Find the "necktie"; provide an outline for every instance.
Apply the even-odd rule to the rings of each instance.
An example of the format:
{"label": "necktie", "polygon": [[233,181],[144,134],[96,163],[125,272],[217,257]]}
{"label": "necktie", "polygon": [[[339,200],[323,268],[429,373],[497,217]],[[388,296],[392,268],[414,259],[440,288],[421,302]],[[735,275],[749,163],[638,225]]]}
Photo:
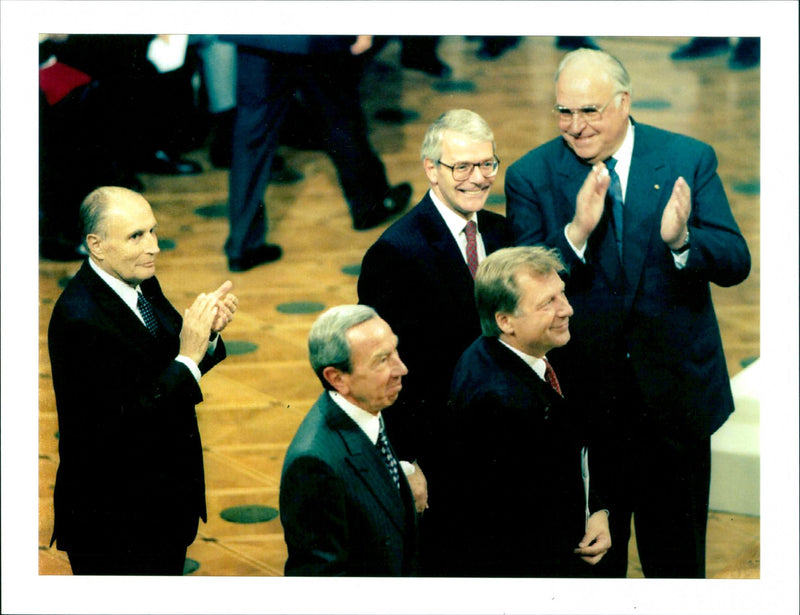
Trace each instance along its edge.
{"label": "necktie", "polygon": [[475,222],[470,220],[463,229],[467,240],[466,247],[466,252],[468,267],[473,278],[474,278],[478,267],[477,240],[476,241],[477,231],[477,226]]}
{"label": "necktie", "polygon": [[622,259],[623,221],[623,208],[624,204],[622,195],[620,178],[615,170],[617,160],[613,157],[608,159],[605,163],[611,177],[611,181],[608,190],[608,197],[611,201],[613,221],[615,230],[615,235],[618,253]]}
{"label": "necktie", "polygon": [[138,292],[137,307],[143,318],[145,324],[151,334],[155,337],[157,337],[159,330],[159,325],[153,311],[152,306],[149,302],[140,291]]}
{"label": "necktie", "polygon": [[381,425],[377,441],[377,445],[389,472],[396,487],[399,489],[400,486],[399,477],[398,463],[390,447],[388,439],[386,435],[382,419],[381,420],[380,425]]}
{"label": "necktie", "polygon": [[548,361],[545,358],[544,360],[546,367],[545,374],[545,378],[551,386],[559,395],[563,397],[563,395],[557,378],[554,370]]}

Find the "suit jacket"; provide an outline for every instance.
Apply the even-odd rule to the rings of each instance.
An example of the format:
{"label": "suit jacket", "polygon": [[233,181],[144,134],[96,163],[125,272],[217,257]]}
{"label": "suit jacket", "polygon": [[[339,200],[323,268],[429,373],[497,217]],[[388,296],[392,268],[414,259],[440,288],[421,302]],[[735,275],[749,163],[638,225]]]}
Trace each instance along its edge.
{"label": "suit jacket", "polygon": [[416,539],[414,502],[408,483],[401,471],[400,491],[395,485],[377,448],[354,421],[324,391],[302,422],[287,451],[282,472],[280,491],[280,514],[289,555],[284,569],[287,576],[408,576],[414,572]]}
{"label": "suit jacket", "polygon": [[[453,237],[427,193],[418,205],[387,229],[365,254],[358,283],[359,302],[374,307],[399,338],[398,352],[410,371],[403,381],[403,388],[397,402],[385,412],[387,430],[402,459],[418,459],[425,471],[425,459],[435,453],[439,447],[432,437],[435,419],[445,408],[453,369],[461,354],[481,333],[474,297],[474,283],[466,263]],[[478,227],[488,254],[511,244],[511,236],[504,217],[492,212],[479,211]]]}
{"label": "suit jacket", "polygon": [[[750,253],[733,217],[717,169],[717,159],[711,147],[696,140],[642,124],[635,124],[635,139],[624,209],[623,262],[619,260],[607,211],[589,240],[583,264],[565,240],[564,229],[574,213],[577,193],[591,168],[571,152],[561,137],[540,146],[511,165],[506,176],[507,211],[517,245],[544,244],[558,248],[571,271],[567,284],[567,293],[575,312],[570,322],[571,342],[551,355],[566,395],[593,409],[592,419],[600,426],[627,421],[632,417],[615,416],[616,396],[635,380],[644,402],[637,420],[647,421],[672,437],[706,438],[722,425],[734,408],[719,330],[712,303],[709,282],[725,287],[744,281],[750,270]],[[692,190],[692,208],[689,224],[691,247],[685,269],[677,270],[672,254],[660,237],[660,221],[677,177],[683,176]],[[602,357],[603,369],[588,368]]]}
{"label": "suit jacket", "polygon": [[[206,519],[203,456],[194,405],[203,400],[200,387],[187,367],[173,359],[178,355],[182,319],[163,294],[155,277],[141,283],[141,290],[150,301],[163,333],[156,340],[121,298],[85,262],[56,302],[49,326],[48,339],[59,424],[59,463],[54,494],[55,522],[53,537],[61,550],[77,550],[162,547],[165,543],[189,546],[195,537],[199,518]],[[220,338],[214,356],[207,355],[199,367],[203,373],[226,356],[224,344]]]}
{"label": "suit jacket", "polygon": [[[451,479],[446,505],[449,523],[440,530],[445,533],[450,567],[448,572],[454,576],[575,576],[589,570],[573,552],[585,533],[586,495],[582,476],[581,451],[583,439],[574,410],[520,358],[495,338],[480,337],[466,350],[455,368],[448,412],[449,437],[440,444],[448,449],[446,468]],[[475,511],[476,486],[487,493],[486,505]],[[594,512],[603,507],[593,490],[589,502],[590,511]]]}

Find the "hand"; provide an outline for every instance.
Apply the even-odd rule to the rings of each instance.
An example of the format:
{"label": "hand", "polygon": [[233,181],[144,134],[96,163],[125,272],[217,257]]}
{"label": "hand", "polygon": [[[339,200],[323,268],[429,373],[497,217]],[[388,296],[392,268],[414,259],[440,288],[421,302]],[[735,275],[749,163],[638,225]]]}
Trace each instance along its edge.
{"label": "hand", "polygon": [[415,472],[407,477],[414,498],[416,511],[421,514],[428,506],[428,500],[427,481],[419,465],[415,462],[414,464]]}
{"label": "hand", "polygon": [[661,223],[661,238],[671,249],[676,250],[685,244],[688,228],[687,224],[691,211],[691,190],[683,177],[679,177],[674,184],[671,196],[663,212]]}
{"label": "hand", "polygon": [[598,511],[590,516],[587,525],[586,532],[578,547],[573,552],[581,556],[581,559],[591,565],[597,564],[602,558],[611,546],[611,540],[608,519],[608,514],[604,511]]}
{"label": "hand", "polygon": [[610,176],[604,164],[601,162],[594,165],[578,193],[576,200],[576,209],[574,217],[567,227],[567,234],[573,246],[581,250],[599,222],[605,207],[605,198],[610,182]]}
{"label": "hand", "polygon": [[215,291],[211,294],[217,297],[217,306],[218,310],[211,326],[211,332],[215,334],[219,333],[233,320],[233,316],[237,309],[238,303],[238,298],[229,292],[233,286],[232,281],[226,281]]}
{"label": "hand", "polygon": [[211,327],[219,310],[218,305],[218,298],[215,293],[199,295],[190,307],[185,311],[180,336],[180,354],[188,357],[198,364],[207,352]]}
{"label": "hand", "polygon": [[350,51],[352,55],[359,55],[367,51],[372,47],[373,41],[373,35],[358,35],[355,43],[350,47]]}

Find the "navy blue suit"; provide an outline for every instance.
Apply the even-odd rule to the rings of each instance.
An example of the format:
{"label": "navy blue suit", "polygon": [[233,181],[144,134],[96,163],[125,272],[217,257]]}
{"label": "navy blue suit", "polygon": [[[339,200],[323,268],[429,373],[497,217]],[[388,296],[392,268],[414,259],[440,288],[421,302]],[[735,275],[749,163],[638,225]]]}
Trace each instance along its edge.
{"label": "navy blue suit", "polygon": [[[150,301],[162,332],[157,340],[118,295],[85,262],[56,302],[49,326],[48,340],[59,425],[59,463],[54,494],[55,524],[53,535],[60,549],[71,553],[159,552],[170,546],[183,550],[194,541],[199,519],[207,520],[202,449],[194,406],[203,399],[199,384],[186,366],[174,360],[178,353],[182,318],[164,296],[156,277],[140,283],[142,292]],[[207,355],[199,366],[203,374],[225,357],[225,346],[220,338],[213,356]]]}
{"label": "navy blue suit", "polygon": [[[442,574],[438,559],[445,565],[449,556],[436,546],[438,536],[437,523],[448,523],[441,515],[443,493],[441,489],[449,478],[437,472],[441,454],[442,420],[445,411],[453,369],[461,354],[481,333],[474,297],[474,282],[464,258],[452,234],[427,192],[425,197],[407,214],[392,224],[368,250],[363,259],[358,285],[359,302],[374,307],[399,338],[398,351],[409,371],[397,402],[384,412],[387,431],[402,460],[418,461],[428,481],[430,507],[420,523],[422,572],[427,575]],[[487,255],[511,244],[511,234],[504,217],[486,210],[478,212],[478,226]]]}
{"label": "navy blue suit", "polygon": [[289,555],[284,569],[286,576],[408,576],[414,572],[416,557],[416,523],[413,498],[407,481],[401,472],[399,491],[395,485],[377,448],[355,422],[324,392],[303,420],[287,451],[282,472],[280,491],[280,513]]}
{"label": "navy blue suit", "polygon": [[[452,576],[520,577],[563,577],[588,576],[591,569],[573,552],[584,535],[586,498],[582,477],[581,452],[584,437],[575,410],[519,357],[495,338],[480,337],[464,353],[455,368],[448,412],[448,437],[440,443],[448,452],[445,468],[449,476],[447,506],[448,523],[442,527],[449,556],[445,572]],[[480,507],[475,499],[476,487],[489,493],[486,506]],[[604,508],[593,489],[588,508],[593,512]],[[470,471],[464,471],[465,461]]]}
{"label": "navy blue suit", "polygon": [[[694,139],[637,123],[625,201],[622,262],[614,245],[609,207],[588,241],[584,264],[565,241],[564,229],[575,213],[576,196],[591,167],[576,157],[561,137],[542,145],[512,164],[506,175],[507,212],[517,245],[543,244],[558,248],[570,270],[566,291],[575,312],[570,322],[571,342],[550,355],[566,395],[584,409],[589,430],[619,478],[620,498],[610,504],[614,547],[618,559],[615,574],[625,574],[624,553],[629,531],[626,508],[635,509],[640,556],[647,576],[703,576],[710,467],[709,437],[733,411],[731,389],[709,285],[731,286],[745,280],[751,268],[749,251],[734,219],[717,170],[717,159],[711,147]],[[661,217],[677,177],[684,177],[692,191],[692,212],[688,222],[691,245],[686,268],[679,270],[660,234]],[[656,530],[660,522],[675,530],[671,540]]]}

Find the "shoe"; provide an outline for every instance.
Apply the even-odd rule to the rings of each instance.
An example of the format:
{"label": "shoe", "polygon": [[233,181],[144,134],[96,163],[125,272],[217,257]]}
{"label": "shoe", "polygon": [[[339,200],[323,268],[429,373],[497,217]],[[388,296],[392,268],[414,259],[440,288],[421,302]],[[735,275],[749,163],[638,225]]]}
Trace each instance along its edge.
{"label": "shoe", "polygon": [[405,68],[414,70],[418,70],[437,78],[448,78],[452,73],[452,69],[446,64],[440,60],[435,56],[423,59],[412,56],[401,57],[401,65]]}
{"label": "shoe", "polygon": [[412,192],[412,186],[408,183],[403,183],[389,189],[380,205],[374,208],[365,215],[354,219],[352,227],[356,230],[367,230],[378,226],[391,217],[399,213],[406,208],[409,203]]}
{"label": "shoe", "polygon": [[742,38],[737,44],[729,61],[729,67],[734,70],[743,70],[755,67],[760,63],[760,40],[757,38]]}
{"label": "shoe", "polygon": [[277,184],[291,184],[296,183],[304,179],[304,174],[297,170],[287,166],[285,158],[277,153],[273,158],[271,165],[270,182]]}
{"label": "shoe", "polygon": [[686,60],[709,57],[725,53],[729,50],[730,46],[728,38],[724,37],[695,37],[686,44],[678,48],[669,55],[672,60]]}
{"label": "shoe", "polygon": [[53,239],[49,240],[43,240],[40,245],[40,257],[53,261],[67,262],[83,260],[87,256],[88,252],[84,246],[75,244],[63,239]]}
{"label": "shoe", "polygon": [[574,50],[582,48],[586,48],[596,50],[600,49],[598,45],[590,37],[574,36],[561,36],[556,38],[555,44],[557,48],[565,50]]}
{"label": "shoe", "polygon": [[265,243],[265,244],[257,248],[251,250],[245,251],[241,257],[237,258],[229,258],[228,263],[228,267],[231,272],[243,272],[251,269],[259,265],[275,261],[281,258],[282,254],[282,248],[276,244]]}
{"label": "shoe", "polygon": [[519,43],[520,37],[514,36],[484,36],[482,41],[481,46],[477,52],[477,58],[484,60],[493,60],[499,57]]}
{"label": "shoe", "polygon": [[203,171],[202,166],[197,162],[190,160],[171,156],[163,150],[157,150],[152,157],[141,162],[138,170],[142,172],[165,175],[185,175],[198,174]]}

